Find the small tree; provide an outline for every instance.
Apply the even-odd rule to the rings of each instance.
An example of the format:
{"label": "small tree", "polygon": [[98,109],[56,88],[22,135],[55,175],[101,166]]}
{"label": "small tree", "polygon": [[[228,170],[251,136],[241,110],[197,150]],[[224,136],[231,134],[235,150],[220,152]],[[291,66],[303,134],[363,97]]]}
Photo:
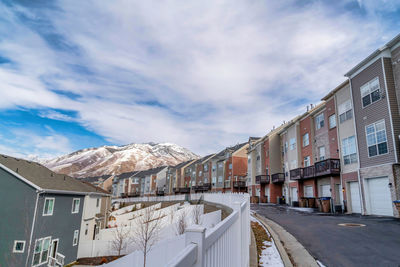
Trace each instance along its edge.
{"label": "small tree", "polygon": [[191,213],[192,217],[192,220],[194,224],[199,225],[203,222],[202,221],[201,215],[203,214],[202,209],[202,205],[194,205]]}
{"label": "small tree", "polygon": [[180,213],[177,218],[176,229],[177,235],[181,235],[184,234],[187,227],[186,216],[186,211],[183,209]]}
{"label": "small tree", "polygon": [[121,226],[117,226],[115,229],[114,234],[114,238],[111,242],[111,249],[117,252],[119,257],[121,255],[121,251],[122,251],[127,248],[130,238],[130,232],[131,232],[130,228]]}
{"label": "small tree", "polygon": [[147,207],[144,211],[143,215],[136,219],[135,225],[133,227],[133,241],[143,253],[143,267],[147,266],[146,265],[146,260],[148,254],[159,238],[159,234],[161,226],[161,216],[157,215],[154,211]]}

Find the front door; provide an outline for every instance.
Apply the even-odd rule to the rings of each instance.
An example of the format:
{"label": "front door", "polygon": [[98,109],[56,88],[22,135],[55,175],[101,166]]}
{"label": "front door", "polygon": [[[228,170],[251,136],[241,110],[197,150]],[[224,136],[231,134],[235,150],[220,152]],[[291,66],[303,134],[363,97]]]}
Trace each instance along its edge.
{"label": "front door", "polygon": [[294,201],[298,201],[298,192],[297,187],[291,187],[291,194],[292,202]]}
{"label": "front door", "polygon": [[52,239],[50,250],[48,265],[49,266],[53,267],[57,265],[56,264],[57,258],[56,259],[58,248],[58,239],[54,239],[53,241]]}

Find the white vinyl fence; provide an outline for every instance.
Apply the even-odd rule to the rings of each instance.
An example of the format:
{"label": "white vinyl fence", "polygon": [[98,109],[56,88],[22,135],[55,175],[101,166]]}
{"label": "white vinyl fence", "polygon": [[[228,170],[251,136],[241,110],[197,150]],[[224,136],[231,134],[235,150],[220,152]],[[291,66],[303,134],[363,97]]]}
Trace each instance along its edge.
{"label": "white vinyl fence", "polygon": [[[250,206],[249,195],[246,193],[207,193],[205,194],[191,194],[189,199],[196,200],[201,198],[206,201],[224,205],[230,207],[233,211],[229,216],[219,223],[214,228],[207,230],[202,226],[194,225],[187,229],[184,236],[185,245],[177,241],[180,245],[175,249],[171,250],[171,246],[174,242],[163,242],[154,248],[151,258],[156,259],[161,251],[173,251],[173,253],[167,255],[164,254],[159,256],[164,260],[162,263],[154,261],[148,262],[147,266],[192,267],[249,267],[250,225]],[[173,195],[175,196],[155,197],[146,197],[142,200],[121,199],[121,201],[127,202],[148,201],[171,201],[184,200],[186,195]],[[131,266],[130,254],[106,265],[110,267],[115,266]]]}

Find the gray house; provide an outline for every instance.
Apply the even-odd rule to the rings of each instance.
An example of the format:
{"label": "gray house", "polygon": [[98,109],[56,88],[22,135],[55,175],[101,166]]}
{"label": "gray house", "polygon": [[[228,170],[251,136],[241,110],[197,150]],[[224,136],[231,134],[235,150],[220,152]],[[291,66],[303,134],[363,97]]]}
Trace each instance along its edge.
{"label": "gray house", "polygon": [[63,266],[77,259],[79,239],[85,195],[104,195],[104,191],[98,191],[95,187],[88,185],[68,176],[57,174],[37,163],[2,155],[0,155],[0,199],[1,203],[0,212],[3,217],[0,221],[0,266]]}

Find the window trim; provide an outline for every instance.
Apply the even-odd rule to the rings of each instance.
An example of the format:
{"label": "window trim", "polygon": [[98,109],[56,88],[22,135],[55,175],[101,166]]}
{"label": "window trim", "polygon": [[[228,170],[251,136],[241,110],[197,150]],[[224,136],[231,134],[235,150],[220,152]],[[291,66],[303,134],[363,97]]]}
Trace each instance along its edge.
{"label": "window trim", "polygon": [[[309,136],[310,136],[308,132],[306,132],[302,137],[302,143],[303,147],[306,147],[310,145],[310,141],[309,138],[310,140]],[[305,146],[304,142],[305,144],[304,140],[305,142],[304,138],[307,134],[307,143]]]}
{"label": "window trim", "polygon": [[[345,138],[342,138],[340,142],[341,144],[341,152],[342,164],[345,165],[350,165],[358,163],[358,151],[357,147],[356,136],[354,135],[352,135]],[[344,151],[343,146],[344,148],[344,143],[346,140],[348,148],[346,149],[349,149],[349,140],[350,138],[354,138],[355,153],[352,153],[344,155]],[[354,162],[351,161],[351,155],[352,155],[355,154],[356,156],[356,161]],[[345,158],[347,155],[350,159],[350,163],[346,164],[345,162]]]}
{"label": "window trim", "polygon": [[[73,239],[72,246],[77,246],[79,242],[79,230],[74,230],[73,237]],[[77,233],[76,242],[75,244],[75,233]]]}
{"label": "window trim", "polygon": [[[321,161],[326,160],[326,150],[325,145],[321,145],[323,146],[320,146],[316,149],[318,149],[318,160]],[[323,148],[324,152],[324,159],[321,159],[321,155],[320,151],[321,153],[321,148]]]}
{"label": "window trim", "polygon": [[[80,207],[80,198],[73,198],[72,204],[72,208],[71,212],[72,214],[76,214],[79,213]],[[77,211],[74,211],[74,206],[75,200],[78,200],[78,207]]]}
{"label": "window trim", "polygon": [[[55,202],[55,198],[53,197],[46,197],[44,201],[43,208],[42,216],[52,216],[54,212]],[[47,199],[48,200],[53,200],[53,206],[51,212],[51,214],[49,214],[45,213],[45,208]]]}
{"label": "window trim", "polygon": [[[367,125],[365,125],[365,136],[366,146],[368,158],[372,158],[389,154],[389,144],[387,136],[387,132],[385,119],[382,119],[375,122],[371,123]],[[382,154],[377,154],[373,156],[370,156],[369,152],[369,148],[367,138],[367,127],[373,125],[374,125],[374,129],[375,131],[374,133],[376,137],[375,123],[376,124],[380,122],[383,122],[384,124],[385,133],[387,146],[387,152]],[[375,146],[378,146],[378,143],[376,142]],[[379,151],[378,149],[377,152]]]}
{"label": "window trim", "polygon": [[[381,97],[382,89],[380,84],[380,80],[378,75],[367,82],[360,86],[359,91],[360,91],[360,95],[361,105],[362,109],[366,108],[379,101],[382,100],[382,95]],[[371,98],[371,103],[365,106],[364,106],[363,102],[363,98],[361,90],[361,88],[365,86],[375,80],[376,79],[378,80],[379,90],[378,88],[379,95],[379,99],[374,102],[372,102],[372,95]],[[373,93],[371,92],[370,91],[368,95],[370,95]]]}
{"label": "window trim", "polygon": [[[335,113],[333,114],[328,117],[329,129],[335,129],[333,128],[337,127],[337,122],[336,115]],[[331,120],[330,120],[333,116],[335,123],[335,124],[332,128],[331,124]]]}
{"label": "window trim", "polygon": [[[50,248],[52,240],[51,236],[49,236],[45,237],[36,239],[34,244],[32,258],[32,267],[39,266],[40,266],[48,262],[48,260],[50,252]],[[33,264],[34,260],[35,250],[36,244],[38,241],[47,240],[45,239],[49,239],[49,247],[47,256],[46,261],[41,262],[42,255],[43,251],[43,248],[40,252],[39,263],[35,265]]]}
{"label": "window trim", "polygon": [[[26,241],[24,240],[14,240],[13,253],[24,253],[25,251],[25,247]],[[17,243],[23,243],[23,249],[21,250],[16,250],[16,247]]]}
{"label": "window trim", "polygon": [[[318,114],[315,117],[315,122],[316,130],[319,130],[325,127],[325,119],[324,112],[322,112]],[[316,123],[318,118],[319,117],[320,117],[321,115],[322,119],[319,123]],[[321,125],[320,127],[321,122],[322,121],[324,122],[322,127]]]}

